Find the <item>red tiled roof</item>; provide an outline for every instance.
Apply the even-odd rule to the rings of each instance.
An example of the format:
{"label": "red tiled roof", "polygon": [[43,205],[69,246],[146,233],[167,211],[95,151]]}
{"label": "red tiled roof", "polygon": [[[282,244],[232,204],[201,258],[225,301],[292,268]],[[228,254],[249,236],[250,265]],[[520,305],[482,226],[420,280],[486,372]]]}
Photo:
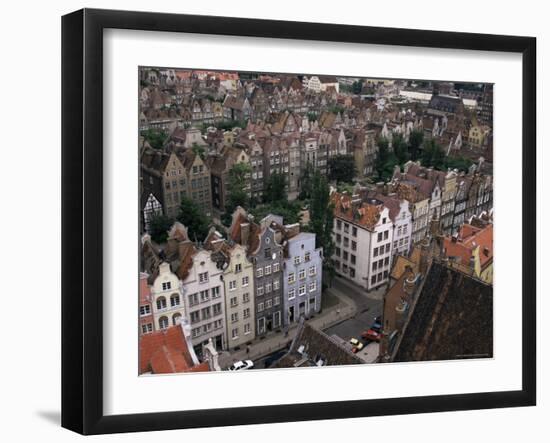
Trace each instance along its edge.
{"label": "red tiled roof", "polygon": [[193,363],[181,326],[174,326],[164,330],[141,336],[139,345],[140,357],[140,368],[139,373],[151,372],[155,374],[186,372],[205,372],[209,371],[208,363],[204,362],[197,365]]}

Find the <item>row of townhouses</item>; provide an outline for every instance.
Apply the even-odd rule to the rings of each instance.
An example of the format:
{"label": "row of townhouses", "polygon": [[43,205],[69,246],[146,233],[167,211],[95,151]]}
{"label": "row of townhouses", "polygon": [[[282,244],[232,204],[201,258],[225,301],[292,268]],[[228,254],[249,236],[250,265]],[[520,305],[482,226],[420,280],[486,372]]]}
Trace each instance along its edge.
{"label": "row of townhouses", "polygon": [[322,287],[322,250],[315,245],[315,234],[301,232],[298,224],[284,225],[281,216],[269,215],[257,223],[241,208],[236,209],[227,239],[213,229],[200,247],[189,239],[186,227],[176,222],[170,231],[166,245],[162,250],[152,243],[149,235],[144,235],[142,242],[143,271],[140,277],[140,334],[146,334],[185,322],[189,324],[192,343],[196,353],[201,356],[203,347],[211,340],[217,349],[233,349],[245,346],[257,337],[261,337],[273,331],[279,331],[298,321],[301,317],[308,318],[320,312]]}
{"label": "row of townhouses", "polygon": [[407,255],[413,245],[418,243],[428,236],[431,223],[436,221],[443,235],[457,235],[462,225],[475,216],[492,211],[492,176],[476,174],[473,169],[471,174],[460,174],[455,171],[444,172],[423,168],[417,163],[409,162],[405,167],[405,173],[397,169],[390,183],[377,185],[376,189],[357,188],[356,194],[352,195],[333,192],[331,198],[334,208],[334,222],[333,237],[335,245],[333,260],[336,272],[368,290],[371,290],[388,283],[391,266],[396,255]]}

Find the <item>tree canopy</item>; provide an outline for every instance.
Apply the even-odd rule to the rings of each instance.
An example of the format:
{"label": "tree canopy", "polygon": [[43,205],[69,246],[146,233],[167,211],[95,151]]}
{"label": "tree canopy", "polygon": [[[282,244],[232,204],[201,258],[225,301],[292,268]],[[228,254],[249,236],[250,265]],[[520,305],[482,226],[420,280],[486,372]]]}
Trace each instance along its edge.
{"label": "tree canopy", "polygon": [[150,220],[149,227],[149,233],[153,241],[160,244],[166,242],[168,233],[174,221],[174,219],[163,214],[153,214]]}
{"label": "tree canopy", "polygon": [[333,223],[333,206],[330,201],[330,189],[326,178],[317,171],[313,174],[312,181],[312,188],[309,208],[310,212],[310,220],[308,228],[310,231],[316,234],[316,245],[323,248],[324,265],[329,270],[332,266],[331,258],[334,249],[334,245],[332,237]]}
{"label": "tree canopy", "polygon": [[177,220],[184,224],[188,229],[188,234],[191,241],[203,241],[206,237],[208,233],[210,221],[204,212],[197,203],[187,197],[183,197],[180,204]]}
{"label": "tree canopy", "polygon": [[377,140],[378,150],[378,155],[375,164],[375,169],[379,180],[386,181],[391,178],[393,174],[393,170],[398,161],[396,157],[393,153],[389,151],[389,142],[385,137],[381,137]]}
{"label": "tree canopy", "polygon": [[349,155],[337,155],[329,160],[329,179],[334,180],[338,183],[342,182],[351,183],[356,175],[356,171],[355,162],[353,156]]}
{"label": "tree canopy", "polygon": [[222,217],[222,221],[225,225],[229,225],[231,222],[231,217],[234,210],[237,206],[240,206],[247,210],[250,206],[250,197],[247,188],[248,177],[251,172],[251,166],[246,163],[235,163],[229,171],[227,194],[225,205],[225,211]]}
{"label": "tree canopy", "polygon": [[141,131],[141,134],[151,147],[155,149],[160,149],[163,147],[168,135],[165,131],[158,129],[151,129],[153,128]]}
{"label": "tree canopy", "polygon": [[285,175],[280,173],[272,173],[269,177],[266,184],[266,189],[264,195],[264,202],[274,202],[285,201],[287,200],[286,181]]}
{"label": "tree canopy", "polygon": [[430,139],[423,142],[423,148],[421,156],[421,161],[423,166],[430,167],[437,169],[445,169],[445,154],[442,149],[440,145],[436,143],[434,139]]}

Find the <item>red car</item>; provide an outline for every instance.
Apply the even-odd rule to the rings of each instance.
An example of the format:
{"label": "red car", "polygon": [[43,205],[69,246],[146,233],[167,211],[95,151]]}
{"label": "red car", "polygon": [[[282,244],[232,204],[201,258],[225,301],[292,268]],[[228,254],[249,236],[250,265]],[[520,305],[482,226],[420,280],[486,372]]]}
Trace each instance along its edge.
{"label": "red car", "polygon": [[365,331],[361,334],[362,338],[366,339],[367,340],[371,340],[379,342],[381,337],[380,333],[374,330],[374,329],[370,329],[366,331]]}

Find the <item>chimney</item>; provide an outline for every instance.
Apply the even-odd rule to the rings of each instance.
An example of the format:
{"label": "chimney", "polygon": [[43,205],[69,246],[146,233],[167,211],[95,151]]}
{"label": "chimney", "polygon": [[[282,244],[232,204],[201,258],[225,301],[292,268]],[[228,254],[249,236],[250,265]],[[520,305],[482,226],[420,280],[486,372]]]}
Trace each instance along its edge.
{"label": "chimney", "polygon": [[416,277],[412,269],[408,264],[405,269],[405,272],[406,276],[403,285],[403,291],[407,294],[409,301],[413,298],[415,290],[416,284]]}
{"label": "chimney", "polygon": [[241,245],[247,247],[248,245],[248,240],[250,232],[250,223],[246,222],[247,223],[241,223],[240,228],[241,226],[241,237],[240,242],[241,240]]}

